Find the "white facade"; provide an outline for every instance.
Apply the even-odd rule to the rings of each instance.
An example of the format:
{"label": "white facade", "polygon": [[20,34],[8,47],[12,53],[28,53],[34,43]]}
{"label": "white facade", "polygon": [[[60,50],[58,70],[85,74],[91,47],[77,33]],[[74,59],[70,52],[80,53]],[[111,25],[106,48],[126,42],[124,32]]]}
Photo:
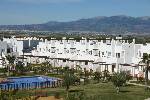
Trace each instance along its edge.
{"label": "white facade", "polygon": [[[94,71],[99,70],[103,71],[104,70],[107,68],[111,73],[114,71],[120,71],[124,70],[129,71],[135,76],[135,74],[138,74],[139,70],[138,71],[137,67],[132,67],[138,65],[139,61],[140,62],[143,55],[143,53],[150,53],[150,44],[145,45],[141,44],[135,44],[135,40],[134,39],[132,43],[128,43],[127,41],[120,39],[116,40],[112,39],[100,40],[88,40],[83,38],[83,39],[79,41],[72,39],[67,40],[65,39],[59,40],[53,39],[49,41],[45,40],[45,42],[40,42],[36,49],[32,51],[32,55],[35,56],[45,56],[52,60],[50,60],[52,64],[58,67],[61,66],[67,66],[74,67],[77,65],[81,66],[82,70],[84,68],[89,69],[93,69]],[[128,64],[130,66],[124,66],[124,64]],[[112,65],[115,65],[115,68],[112,68]]]}
{"label": "white facade", "polygon": [[11,44],[13,48],[12,47],[13,51],[13,52],[17,52],[20,56],[21,55],[23,54],[22,50],[23,52],[23,41],[19,41],[15,38],[14,37],[10,38],[3,38],[3,42],[4,41]]}
{"label": "white facade", "polygon": [[75,68],[78,64],[82,69],[86,68],[88,70],[93,69],[91,70],[98,71],[102,71],[107,70],[111,73],[119,71],[128,71],[130,72],[132,76],[137,76],[143,72],[143,69],[139,66],[138,65],[141,60],[142,60],[143,54],[143,53],[147,53],[150,54],[150,44],[142,45],[144,44],[135,44],[135,40],[134,39],[132,43],[128,43],[127,39],[123,41],[121,37],[115,39],[111,39],[101,40],[91,39],[87,40],[86,38],[82,38],[81,40],[75,40],[72,38],[68,39],[64,38],[61,40],[57,40],[53,37],[50,41],[33,37],[19,38],[14,38],[14,37],[9,39],[4,37],[3,41],[8,43],[12,45],[13,51],[18,52],[18,53],[20,57],[23,53],[23,47],[24,43],[23,40],[29,40],[29,44],[30,44],[30,40],[40,40],[39,45],[37,45],[37,47],[32,50],[31,54],[29,54],[25,55],[26,61],[29,63],[41,63],[47,61],[49,61],[53,66],[58,67],[63,67],[68,66],[72,68]]}

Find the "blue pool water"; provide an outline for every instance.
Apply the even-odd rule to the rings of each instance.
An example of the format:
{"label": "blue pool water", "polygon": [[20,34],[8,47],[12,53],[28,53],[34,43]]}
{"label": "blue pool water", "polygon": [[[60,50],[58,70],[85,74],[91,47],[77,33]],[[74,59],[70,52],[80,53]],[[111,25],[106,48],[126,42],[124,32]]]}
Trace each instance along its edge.
{"label": "blue pool water", "polygon": [[30,77],[10,77],[6,79],[8,80],[0,83],[0,88],[3,90],[18,89],[27,89],[38,88],[45,87],[49,87],[53,84],[51,83],[57,82],[57,78],[53,78],[45,76],[34,76]]}

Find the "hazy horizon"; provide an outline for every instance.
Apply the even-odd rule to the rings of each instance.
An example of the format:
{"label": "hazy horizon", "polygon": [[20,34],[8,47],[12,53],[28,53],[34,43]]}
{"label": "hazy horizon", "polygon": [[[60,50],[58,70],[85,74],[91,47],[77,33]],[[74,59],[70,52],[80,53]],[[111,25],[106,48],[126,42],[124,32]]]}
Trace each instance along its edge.
{"label": "hazy horizon", "polygon": [[74,21],[79,19],[83,19],[95,17],[100,16],[112,16],[123,15],[135,17],[150,16],[149,9],[150,11],[150,5],[149,7],[150,1],[148,0],[37,0],[1,0],[0,3],[0,14],[1,12],[0,21],[0,25],[11,25],[34,24],[38,24],[45,23],[49,21],[56,21],[63,22]]}
{"label": "hazy horizon", "polygon": [[134,16],[120,15],[114,15],[112,16],[97,16],[86,18],[82,18],[70,20],[62,21],[56,20],[52,20],[46,21],[42,23],[31,23],[27,24],[29,23],[25,24],[27,23],[23,24],[0,24],[1,25],[25,25],[38,24],[42,24],[50,22],[66,22],[77,21],[83,19],[97,18],[100,17],[107,17],[120,16],[124,16],[137,18],[144,17],[149,17],[150,19],[150,16]]}

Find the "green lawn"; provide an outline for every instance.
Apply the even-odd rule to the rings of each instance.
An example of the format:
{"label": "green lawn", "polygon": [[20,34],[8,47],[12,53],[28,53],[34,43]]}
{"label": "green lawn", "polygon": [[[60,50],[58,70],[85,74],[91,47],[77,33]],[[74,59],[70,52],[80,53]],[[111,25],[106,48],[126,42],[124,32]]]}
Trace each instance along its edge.
{"label": "green lawn", "polygon": [[[85,85],[73,86],[69,89],[74,90],[84,90],[84,97],[86,97],[86,99],[84,100],[143,100],[149,97],[150,99],[150,92],[146,92],[144,91],[144,87],[133,86],[129,85],[131,86],[122,87],[121,90],[121,91],[118,95],[116,92],[114,86],[110,83],[100,83],[96,84],[89,84]],[[65,97],[66,95],[66,93],[65,88],[50,88],[48,89],[43,89],[42,91],[47,91],[48,95],[53,95],[57,92],[60,93],[61,97]],[[35,94],[35,90],[31,90],[27,91],[20,91],[17,93],[17,97],[24,96],[26,97],[28,95],[33,95]],[[70,95],[74,95],[76,93],[70,93]],[[76,100],[78,99],[69,99],[72,100]],[[40,88],[38,91],[41,91]],[[83,100],[84,99],[80,99],[78,100]]]}

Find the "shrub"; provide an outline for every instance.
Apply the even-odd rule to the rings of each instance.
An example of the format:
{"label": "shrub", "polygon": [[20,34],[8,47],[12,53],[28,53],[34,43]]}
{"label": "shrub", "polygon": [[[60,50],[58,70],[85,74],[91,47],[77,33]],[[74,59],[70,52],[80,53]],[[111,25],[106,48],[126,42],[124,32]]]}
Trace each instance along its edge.
{"label": "shrub", "polygon": [[126,82],[127,78],[127,74],[125,72],[122,72],[118,73],[114,73],[114,75],[112,77],[112,81],[116,88],[117,92],[118,94],[120,90],[120,87],[124,85]]}

